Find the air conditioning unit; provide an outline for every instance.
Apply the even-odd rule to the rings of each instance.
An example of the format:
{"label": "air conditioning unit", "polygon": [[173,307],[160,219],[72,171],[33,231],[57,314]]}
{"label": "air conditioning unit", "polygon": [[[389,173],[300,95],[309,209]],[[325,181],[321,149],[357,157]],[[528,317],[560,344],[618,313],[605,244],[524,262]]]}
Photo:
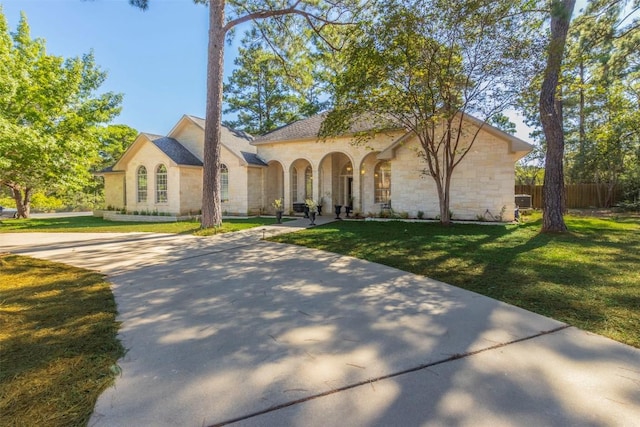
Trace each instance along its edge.
{"label": "air conditioning unit", "polygon": [[525,194],[518,194],[520,195],[515,195],[515,205],[521,209],[531,209],[532,207],[531,195]]}

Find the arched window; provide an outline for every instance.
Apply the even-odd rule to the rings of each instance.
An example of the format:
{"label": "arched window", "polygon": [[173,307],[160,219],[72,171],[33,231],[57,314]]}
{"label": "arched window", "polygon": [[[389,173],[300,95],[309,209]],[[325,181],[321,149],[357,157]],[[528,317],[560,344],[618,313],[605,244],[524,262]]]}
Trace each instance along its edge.
{"label": "arched window", "polygon": [[312,168],[311,166],[307,166],[305,170],[305,200],[308,199],[312,198],[313,193],[312,184]]}
{"label": "arched window", "polygon": [[298,174],[297,170],[294,166],[291,171],[291,200],[294,202],[298,202]]}
{"label": "arched window", "polygon": [[136,181],[137,185],[137,202],[147,202],[147,172],[145,166],[140,166],[137,171],[137,177]]}
{"label": "arched window", "polygon": [[391,197],[390,193],[391,187],[391,166],[390,162],[386,161],[377,164],[374,171],[374,178],[375,200],[376,203],[386,203],[390,201]]}
{"label": "arched window", "polygon": [[229,172],[227,167],[225,164],[221,164],[220,173],[220,192],[221,202],[229,202]]}
{"label": "arched window", "polygon": [[168,193],[167,195],[168,184],[167,169],[165,165],[161,164],[156,169],[156,203],[166,203],[168,200]]}

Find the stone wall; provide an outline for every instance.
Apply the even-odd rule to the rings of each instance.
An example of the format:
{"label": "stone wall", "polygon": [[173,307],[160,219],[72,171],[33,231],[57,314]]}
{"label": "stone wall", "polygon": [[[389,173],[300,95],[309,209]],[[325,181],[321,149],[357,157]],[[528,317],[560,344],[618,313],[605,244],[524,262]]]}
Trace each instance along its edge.
{"label": "stone wall", "polygon": [[126,205],[124,188],[125,184],[125,173],[105,173],[104,178],[105,207],[122,208]]}

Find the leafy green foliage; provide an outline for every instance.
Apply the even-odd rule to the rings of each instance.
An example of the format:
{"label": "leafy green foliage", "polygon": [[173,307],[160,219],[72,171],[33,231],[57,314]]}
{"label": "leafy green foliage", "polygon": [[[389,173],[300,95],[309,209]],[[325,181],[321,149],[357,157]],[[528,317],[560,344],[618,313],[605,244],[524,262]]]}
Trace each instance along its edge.
{"label": "leafy green foliage", "polygon": [[111,120],[120,110],[121,95],[112,93],[95,94],[106,78],[106,74],[96,65],[92,53],[68,59],[46,53],[44,40],[31,38],[26,16],[22,16],[15,33],[9,34],[5,17],[0,11],[0,85],[2,89],[0,97],[0,183],[12,190],[19,213],[28,217],[31,193],[38,188],[49,192],[79,190],[90,178],[88,165],[97,159],[97,141],[94,130],[96,126]]}
{"label": "leafy green foliage", "polygon": [[115,163],[129,147],[134,141],[138,133],[138,131],[126,125],[119,124],[95,128],[94,130],[99,146],[99,161],[92,166],[92,170],[99,171],[115,164]]}
{"label": "leafy green foliage", "polygon": [[[235,62],[236,67],[224,88],[226,106],[224,113],[237,113],[236,120],[224,122],[230,127],[242,130],[255,135],[261,135],[284,125],[318,112],[322,106],[316,99],[306,99],[305,94],[310,92],[312,80],[308,75],[311,71],[308,60],[298,59],[297,64],[289,62],[263,46],[264,42],[255,28],[245,34]],[[306,56],[306,52],[301,52],[301,56]]]}
{"label": "leafy green foliage", "polygon": [[569,180],[573,182],[590,182],[607,183],[610,190],[603,196],[605,204],[611,204],[613,192],[619,182],[624,183],[629,197],[635,196],[640,197],[640,180],[633,184],[640,161],[640,52],[638,48],[640,41],[640,5],[602,0],[590,2],[583,14],[574,21],[568,44],[569,49],[566,59],[563,93],[565,105],[565,127],[567,134],[566,160]]}
{"label": "leafy green foliage", "polygon": [[[566,137],[564,162],[566,169],[566,181],[573,183],[607,183],[610,190],[607,194],[602,194],[603,203],[611,200],[612,193],[618,183],[623,185],[625,196],[628,200],[640,199],[640,117],[639,94],[640,62],[638,46],[640,42],[640,4],[628,1],[606,0],[593,0],[573,21],[570,28],[561,81],[564,127]],[[535,77],[521,99],[521,110],[525,116],[527,124],[534,129],[530,136],[538,142],[541,151],[546,150],[546,142],[540,130],[540,121],[537,95],[540,91],[541,79]],[[535,167],[540,164],[538,158],[527,158],[521,163]]]}

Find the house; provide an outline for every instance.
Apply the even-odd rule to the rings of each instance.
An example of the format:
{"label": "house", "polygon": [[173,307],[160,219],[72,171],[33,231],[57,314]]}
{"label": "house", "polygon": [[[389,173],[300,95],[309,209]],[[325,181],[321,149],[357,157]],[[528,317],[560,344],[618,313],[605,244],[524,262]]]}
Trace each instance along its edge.
{"label": "house", "polygon": [[[426,219],[439,216],[439,203],[434,180],[423,174],[426,164],[418,154],[420,146],[415,137],[403,130],[394,130],[378,133],[365,144],[354,145],[352,134],[323,141],[316,137],[325,115],[321,114],[289,124],[257,138],[223,126],[221,142],[221,193],[223,213],[245,215],[273,212],[272,204],[275,199],[284,198],[285,211],[294,211],[309,197],[325,206],[324,212],[333,212],[334,205],[352,205],[355,213],[377,213],[392,201],[393,210],[415,216],[421,211]],[[185,114],[166,136],[141,133],[113,167],[100,173],[105,179],[105,203],[116,208],[165,212],[181,215],[200,212],[202,193],[202,166],[204,139],[204,120]],[[481,128],[472,149],[456,169],[452,178],[450,206],[455,219],[474,219],[488,211],[494,216],[504,212],[503,220],[513,220],[514,207],[514,163],[533,149],[528,143],[468,116],[464,121],[469,134]]]}

